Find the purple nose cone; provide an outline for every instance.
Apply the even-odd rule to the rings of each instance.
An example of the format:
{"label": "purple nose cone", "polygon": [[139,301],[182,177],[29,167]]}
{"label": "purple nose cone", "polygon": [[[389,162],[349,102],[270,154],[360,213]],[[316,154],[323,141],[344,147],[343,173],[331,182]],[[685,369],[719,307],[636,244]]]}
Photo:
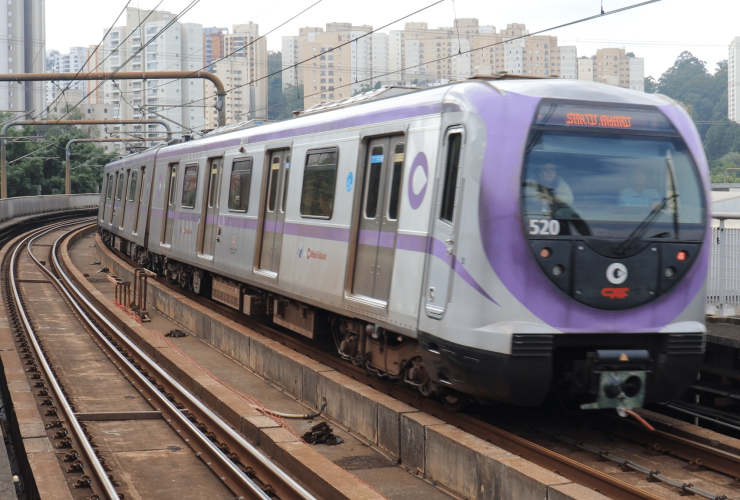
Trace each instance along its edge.
{"label": "purple nose cone", "polygon": [[[700,256],[682,282],[666,295],[644,306],[622,311],[600,310],[578,303],[556,287],[541,271],[526,240],[522,227],[520,208],[520,187],[524,149],[540,98],[509,92],[503,96],[490,87],[480,85],[470,91],[470,101],[481,117],[485,126],[486,147],[483,159],[479,214],[480,233],[486,257],[499,278],[513,296],[545,323],[564,332],[590,332],[597,328],[617,332],[643,332],[660,330],[680,314],[701,291],[708,270],[710,230],[706,233]],[[708,184],[708,168],[698,135],[687,117],[672,105],[660,108],[681,134],[689,147],[699,168],[706,192]]]}

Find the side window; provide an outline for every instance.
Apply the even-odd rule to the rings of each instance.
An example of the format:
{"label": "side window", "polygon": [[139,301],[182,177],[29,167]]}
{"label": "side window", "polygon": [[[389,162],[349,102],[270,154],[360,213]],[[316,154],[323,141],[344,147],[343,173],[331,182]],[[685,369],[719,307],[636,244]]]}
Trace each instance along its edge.
{"label": "side window", "polygon": [[456,191],[462,140],[462,133],[451,133],[448,137],[447,155],[444,176],[444,185],[441,203],[441,208],[439,218],[453,224],[454,218],[455,197]]}
{"label": "side window", "polygon": [[268,206],[267,208],[269,212],[274,212],[276,204],[277,191],[278,187],[279,174],[280,162],[280,156],[276,156],[272,158],[272,163],[270,167],[270,173],[269,184],[270,182],[268,197]]}
{"label": "side window", "polygon": [[131,174],[129,185],[129,191],[127,201],[131,201],[131,202],[135,201],[137,184],[138,172],[134,170]]}
{"label": "side window", "polygon": [[377,212],[377,207],[378,203],[384,154],[384,150],[382,146],[378,145],[372,148],[365,198],[365,210],[364,214],[366,219],[375,219]]}
{"label": "side window", "polygon": [[123,194],[124,186],[124,174],[122,171],[119,175],[118,179],[118,183],[116,196],[116,200],[121,200]]}
{"label": "side window", "polygon": [[112,196],[113,188],[113,183],[114,175],[109,173],[108,177],[107,190],[107,194],[106,196],[108,200],[110,200]]}
{"label": "side window", "polygon": [[208,206],[212,208],[216,203],[217,184],[218,170],[222,159],[218,158],[211,160],[209,187],[208,200]]}
{"label": "side window", "polygon": [[197,185],[197,165],[185,166],[185,170],[183,180],[182,203],[182,208],[194,208],[195,204]]}
{"label": "side window", "polygon": [[400,188],[402,180],[402,176],[404,159],[404,143],[400,143],[396,145],[394,152],[390,192],[387,216],[388,220],[397,220],[400,201]]}
{"label": "side window", "polygon": [[235,160],[232,164],[232,170],[230,180],[228,207],[230,211],[236,211],[245,212],[248,210],[252,171],[252,158]]}
{"label": "side window", "polygon": [[308,152],[302,189],[300,212],[303,217],[310,217],[331,218],[333,210],[333,205],[337,172],[337,161],[338,153],[336,149]]}
{"label": "side window", "polygon": [[178,164],[171,164],[170,167],[170,178],[168,192],[169,197],[168,204],[170,207],[174,207],[176,198],[176,184],[177,172]]}

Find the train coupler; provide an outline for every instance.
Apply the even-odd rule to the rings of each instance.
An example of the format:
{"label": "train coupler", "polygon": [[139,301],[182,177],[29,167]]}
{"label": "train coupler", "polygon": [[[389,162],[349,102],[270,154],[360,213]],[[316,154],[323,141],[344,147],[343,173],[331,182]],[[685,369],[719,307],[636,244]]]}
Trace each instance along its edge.
{"label": "train coupler", "polygon": [[588,354],[588,364],[591,372],[592,392],[596,397],[594,402],[581,404],[581,409],[607,409],[614,408],[622,415],[624,411],[636,408],[640,408],[644,405],[647,379],[651,361],[648,350],[599,350]]}

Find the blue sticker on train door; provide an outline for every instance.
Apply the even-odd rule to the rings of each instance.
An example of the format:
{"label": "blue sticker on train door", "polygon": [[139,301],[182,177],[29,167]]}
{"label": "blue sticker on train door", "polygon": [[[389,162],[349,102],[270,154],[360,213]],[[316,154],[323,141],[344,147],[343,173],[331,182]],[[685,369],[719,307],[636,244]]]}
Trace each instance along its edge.
{"label": "blue sticker on train door", "polygon": [[346,184],[346,188],[347,192],[351,191],[351,190],[353,186],[353,173],[351,172],[349,172],[347,176]]}
{"label": "blue sticker on train door", "polygon": [[383,154],[379,154],[377,155],[372,155],[371,158],[371,164],[383,163]]}

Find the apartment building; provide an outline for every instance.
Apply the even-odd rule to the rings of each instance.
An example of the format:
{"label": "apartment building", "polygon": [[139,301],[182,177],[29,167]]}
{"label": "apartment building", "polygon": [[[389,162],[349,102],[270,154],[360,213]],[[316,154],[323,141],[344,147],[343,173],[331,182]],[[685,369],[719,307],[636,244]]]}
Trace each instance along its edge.
{"label": "apartment building", "polygon": [[[166,30],[162,30],[175,18],[174,14],[164,11],[150,11],[126,8],[126,25],[114,27],[105,38],[103,54],[104,66],[103,71],[113,71],[119,68],[123,71],[154,71],[201,70],[205,65],[203,28],[200,24],[175,22]],[[176,138],[183,132],[189,134],[188,130],[202,130],[205,125],[205,114],[203,104],[205,85],[202,79],[148,79],[136,80],[107,81],[102,87],[104,91],[103,102],[111,107],[112,118],[128,119],[157,118],[143,109],[160,113],[172,121],[173,132]],[[158,137],[157,126],[149,126],[148,137]],[[141,19],[147,20],[138,28]],[[195,100],[195,106],[186,105]],[[151,43],[142,50],[147,41]]]}
{"label": "apartment building", "polygon": [[[212,60],[212,72],[218,75],[227,89],[226,102],[226,124],[228,125],[252,119],[263,119],[267,117],[268,96],[267,61],[267,47],[266,38],[260,38],[258,24],[251,22],[234,26],[229,34],[227,29],[222,32],[223,46],[220,50],[221,56]],[[217,111],[210,105],[206,110],[206,129],[217,128]],[[208,81],[206,86],[207,104],[216,105],[215,87]]]}
{"label": "apartment building", "polygon": [[[88,72],[92,69],[86,64],[88,57],[88,47],[71,47],[69,53],[63,54],[56,50],[47,51],[46,72],[51,73],[69,73]],[[80,91],[75,93],[75,95],[80,94],[80,98],[69,103],[73,105],[80,102],[81,99],[85,98],[90,82],[86,81],[50,81],[45,83],[46,91],[46,99],[47,105],[51,105],[63,91],[68,100],[72,100],[68,94],[70,90]]]}
{"label": "apartment building", "polygon": [[203,30],[205,53],[205,63],[207,71],[213,71],[213,63],[224,56],[224,35],[228,33],[228,28],[213,27],[205,28]]}
{"label": "apartment building", "polygon": [[728,118],[733,121],[740,123],[740,68],[737,67],[740,62],[740,37],[735,37],[729,45],[728,70]]}
{"label": "apartment building", "polygon": [[589,58],[583,57],[578,60],[578,79],[609,84],[644,92],[644,58],[637,58],[632,52],[626,53],[624,48],[605,48],[598,49],[596,55]]}
{"label": "apartment building", "polygon": [[[0,2],[0,18],[4,20],[0,25],[0,44],[7,56],[0,58],[0,73],[43,73],[46,68],[45,23],[44,0],[10,0]],[[20,83],[0,82],[0,110],[13,112],[35,110],[38,114],[46,108],[46,90],[44,82],[26,82]]]}

